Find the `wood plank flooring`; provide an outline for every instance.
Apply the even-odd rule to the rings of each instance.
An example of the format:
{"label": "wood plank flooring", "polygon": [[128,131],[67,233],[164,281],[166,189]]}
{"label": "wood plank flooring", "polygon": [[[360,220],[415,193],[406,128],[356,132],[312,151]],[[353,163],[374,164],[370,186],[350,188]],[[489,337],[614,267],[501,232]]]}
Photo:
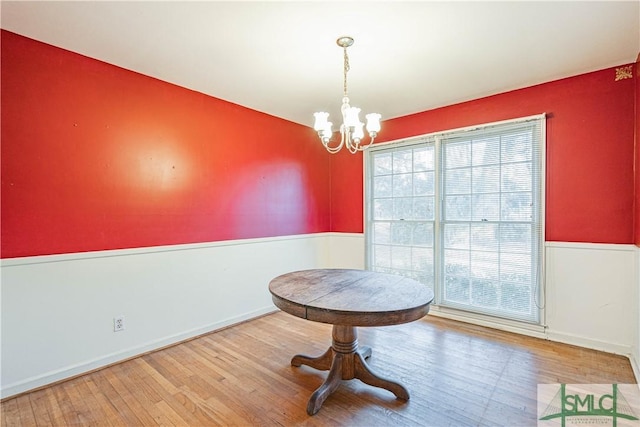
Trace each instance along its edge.
{"label": "wood plank flooring", "polygon": [[359,341],[374,348],[369,365],[383,376],[400,381],[411,393],[409,402],[397,401],[391,392],[366,385],[357,380],[345,381],[327,400],[317,415],[307,416],[306,401],[328,374],[307,367],[293,368],[289,362],[294,353],[319,355],[330,346],[331,326],[306,321],[278,312],[55,385],[3,401],[0,408],[2,426],[165,426],[396,426],[536,426],[538,383],[636,383],[629,361],[623,357],[493,330],[429,316],[409,324],[377,328],[359,328]]}

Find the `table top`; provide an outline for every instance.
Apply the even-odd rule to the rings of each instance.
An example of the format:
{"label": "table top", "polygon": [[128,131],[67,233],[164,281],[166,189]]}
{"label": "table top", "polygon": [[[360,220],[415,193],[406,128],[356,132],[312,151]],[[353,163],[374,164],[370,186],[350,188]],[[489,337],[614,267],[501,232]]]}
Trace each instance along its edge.
{"label": "table top", "polygon": [[276,277],[270,282],[269,287],[274,304],[285,312],[308,320],[332,324],[358,326],[381,326],[405,323],[416,320],[427,314],[434,297],[433,292],[426,286],[414,280],[402,276],[363,270],[335,269],[315,269],[289,273]]}

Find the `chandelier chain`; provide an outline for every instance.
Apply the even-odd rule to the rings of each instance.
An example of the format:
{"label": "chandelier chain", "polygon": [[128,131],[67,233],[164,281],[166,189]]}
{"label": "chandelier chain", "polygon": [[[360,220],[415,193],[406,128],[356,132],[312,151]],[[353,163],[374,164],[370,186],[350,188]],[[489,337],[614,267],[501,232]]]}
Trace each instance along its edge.
{"label": "chandelier chain", "polygon": [[347,46],[343,47],[344,53],[344,75],[343,88],[344,96],[347,96],[347,72],[350,70],[349,59],[347,51]]}

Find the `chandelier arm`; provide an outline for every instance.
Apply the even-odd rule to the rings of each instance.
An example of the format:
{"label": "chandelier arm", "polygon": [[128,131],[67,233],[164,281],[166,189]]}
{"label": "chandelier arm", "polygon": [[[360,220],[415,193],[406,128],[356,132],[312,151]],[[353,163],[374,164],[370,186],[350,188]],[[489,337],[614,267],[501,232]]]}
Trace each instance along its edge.
{"label": "chandelier arm", "polygon": [[339,152],[342,148],[342,146],[339,146],[335,148],[331,148],[326,145],[325,146],[325,147],[330,154],[335,154]]}
{"label": "chandelier arm", "polygon": [[368,148],[374,143],[375,137],[370,137],[370,140],[366,145],[358,147],[358,151],[363,151]]}
{"label": "chandelier arm", "polygon": [[332,147],[329,145],[331,141],[327,141],[327,143],[323,143],[326,149],[329,153],[334,154],[338,152],[342,149],[346,142],[348,147],[348,141],[346,141],[344,133],[341,128],[341,137],[340,141],[338,145],[334,147]]}
{"label": "chandelier arm", "polygon": [[358,152],[358,148],[359,142],[352,139],[351,138],[351,134],[350,131],[347,135],[347,142],[346,146],[348,150],[351,154],[355,154]]}
{"label": "chandelier arm", "polygon": [[355,154],[356,151],[357,153],[357,142],[355,142],[352,138],[352,134],[350,129],[345,125],[343,125],[344,132],[343,133],[343,137],[345,140],[345,146],[348,150],[350,153]]}

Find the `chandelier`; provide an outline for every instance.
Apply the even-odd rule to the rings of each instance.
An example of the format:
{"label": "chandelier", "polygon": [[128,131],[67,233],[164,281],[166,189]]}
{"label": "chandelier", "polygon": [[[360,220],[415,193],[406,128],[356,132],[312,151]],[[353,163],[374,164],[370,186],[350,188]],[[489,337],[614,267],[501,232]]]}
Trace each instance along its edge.
{"label": "chandelier", "polygon": [[359,119],[360,108],[350,106],[347,88],[347,73],[350,69],[347,48],[354,44],[354,38],[345,36],[337,39],[338,46],[342,47],[344,52],[343,83],[343,96],[341,110],[343,122],[340,126],[340,141],[338,145],[332,144],[331,140],[333,135],[332,123],[328,121],[329,113],[325,112],[318,112],[314,113],[315,121],[314,128],[317,132],[320,139],[325,148],[332,154],[339,152],[344,146],[353,154],[367,148],[372,144],[380,129],[380,121],[381,115],[376,113],[371,113],[366,115],[366,129],[369,135],[369,140],[365,145],[361,145],[364,134],[363,129],[364,125]]}

